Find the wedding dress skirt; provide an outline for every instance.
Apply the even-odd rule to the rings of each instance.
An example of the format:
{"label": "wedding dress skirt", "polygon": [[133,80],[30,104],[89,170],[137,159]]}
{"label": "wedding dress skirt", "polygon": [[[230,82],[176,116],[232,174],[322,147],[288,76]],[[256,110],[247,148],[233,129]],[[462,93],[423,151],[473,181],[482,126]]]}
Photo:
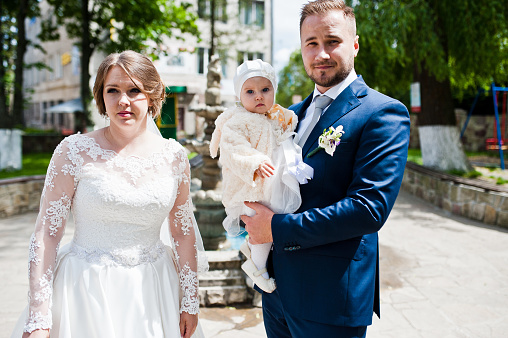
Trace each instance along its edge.
{"label": "wedding dress skirt", "polygon": [[[156,261],[129,267],[112,264],[112,262],[91,262],[79,257],[85,251],[71,242],[61,248],[58,255],[58,264],[55,272],[54,287],[53,306],[53,326],[50,337],[69,338],[87,338],[96,337],[101,338],[180,337],[179,320],[180,316],[178,310],[180,302],[179,288],[171,287],[180,284],[171,249],[160,243],[148,255],[160,256]],[[28,306],[20,317],[12,335],[17,338],[21,337],[28,310]],[[199,325],[193,337],[204,337]]]}

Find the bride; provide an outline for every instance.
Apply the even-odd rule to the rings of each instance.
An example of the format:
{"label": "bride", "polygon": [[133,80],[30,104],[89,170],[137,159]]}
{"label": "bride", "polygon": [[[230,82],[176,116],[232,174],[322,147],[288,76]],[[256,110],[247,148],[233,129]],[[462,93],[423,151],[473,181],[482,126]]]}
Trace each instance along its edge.
{"label": "bride", "polygon": [[[13,332],[12,337],[58,337],[62,338],[119,337],[178,337],[203,336],[198,324],[199,301],[197,272],[208,267],[194,216],[190,192],[190,169],[185,151],[177,141],[165,139],[148,129],[160,111],[165,93],[165,88],[153,64],[147,57],[132,51],[126,51],[119,54],[111,54],[100,65],[93,90],[99,113],[110,118],[110,126],[85,134],[72,135],[63,140],[55,150],[47,172],[39,213],[29,247],[29,304]],[[66,217],[72,207],[76,228],[72,242],[59,249],[59,243],[64,233]],[[170,247],[160,241],[161,225],[168,218]]]}

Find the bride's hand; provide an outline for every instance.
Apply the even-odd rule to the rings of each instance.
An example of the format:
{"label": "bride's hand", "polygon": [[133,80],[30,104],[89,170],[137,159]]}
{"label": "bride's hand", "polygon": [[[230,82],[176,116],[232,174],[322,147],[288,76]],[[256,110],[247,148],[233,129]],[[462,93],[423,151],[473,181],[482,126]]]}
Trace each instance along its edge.
{"label": "bride's hand", "polygon": [[180,316],[180,329],[181,337],[186,338],[190,338],[196,329],[198,322],[198,315],[193,315],[189,314],[186,312],[182,312]]}
{"label": "bride's hand", "polygon": [[36,330],[30,333],[24,332],[22,338],[48,338],[50,337],[49,332],[49,330],[45,330],[39,329],[41,330]]}

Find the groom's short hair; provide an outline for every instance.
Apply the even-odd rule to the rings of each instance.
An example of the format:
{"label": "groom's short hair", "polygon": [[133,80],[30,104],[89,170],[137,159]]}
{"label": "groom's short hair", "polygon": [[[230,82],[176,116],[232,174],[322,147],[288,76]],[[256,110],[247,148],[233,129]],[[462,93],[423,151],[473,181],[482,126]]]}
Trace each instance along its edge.
{"label": "groom's short hair", "polygon": [[313,15],[322,15],[334,10],[342,11],[346,19],[350,21],[352,30],[353,36],[356,36],[356,23],[354,11],[352,7],[347,6],[343,0],[317,0],[309,2],[303,6],[301,11],[300,26],[300,32],[303,23],[306,18]]}

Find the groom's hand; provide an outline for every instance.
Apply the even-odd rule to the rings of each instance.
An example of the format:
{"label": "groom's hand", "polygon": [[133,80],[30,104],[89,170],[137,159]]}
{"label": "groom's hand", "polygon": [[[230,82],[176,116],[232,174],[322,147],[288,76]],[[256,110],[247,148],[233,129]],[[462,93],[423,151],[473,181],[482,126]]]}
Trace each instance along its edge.
{"label": "groom's hand", "polygon": [[274,214],[270,209],[256,202],[245,202],[246,206],[254,210],[257,213],[251,217],[244,215],[241,216],[241,220],[245,223],[245,228],[249,235],[249,239],[252,244],[260,244],[264,243],[273,242],[271,227],[271,221]]}

